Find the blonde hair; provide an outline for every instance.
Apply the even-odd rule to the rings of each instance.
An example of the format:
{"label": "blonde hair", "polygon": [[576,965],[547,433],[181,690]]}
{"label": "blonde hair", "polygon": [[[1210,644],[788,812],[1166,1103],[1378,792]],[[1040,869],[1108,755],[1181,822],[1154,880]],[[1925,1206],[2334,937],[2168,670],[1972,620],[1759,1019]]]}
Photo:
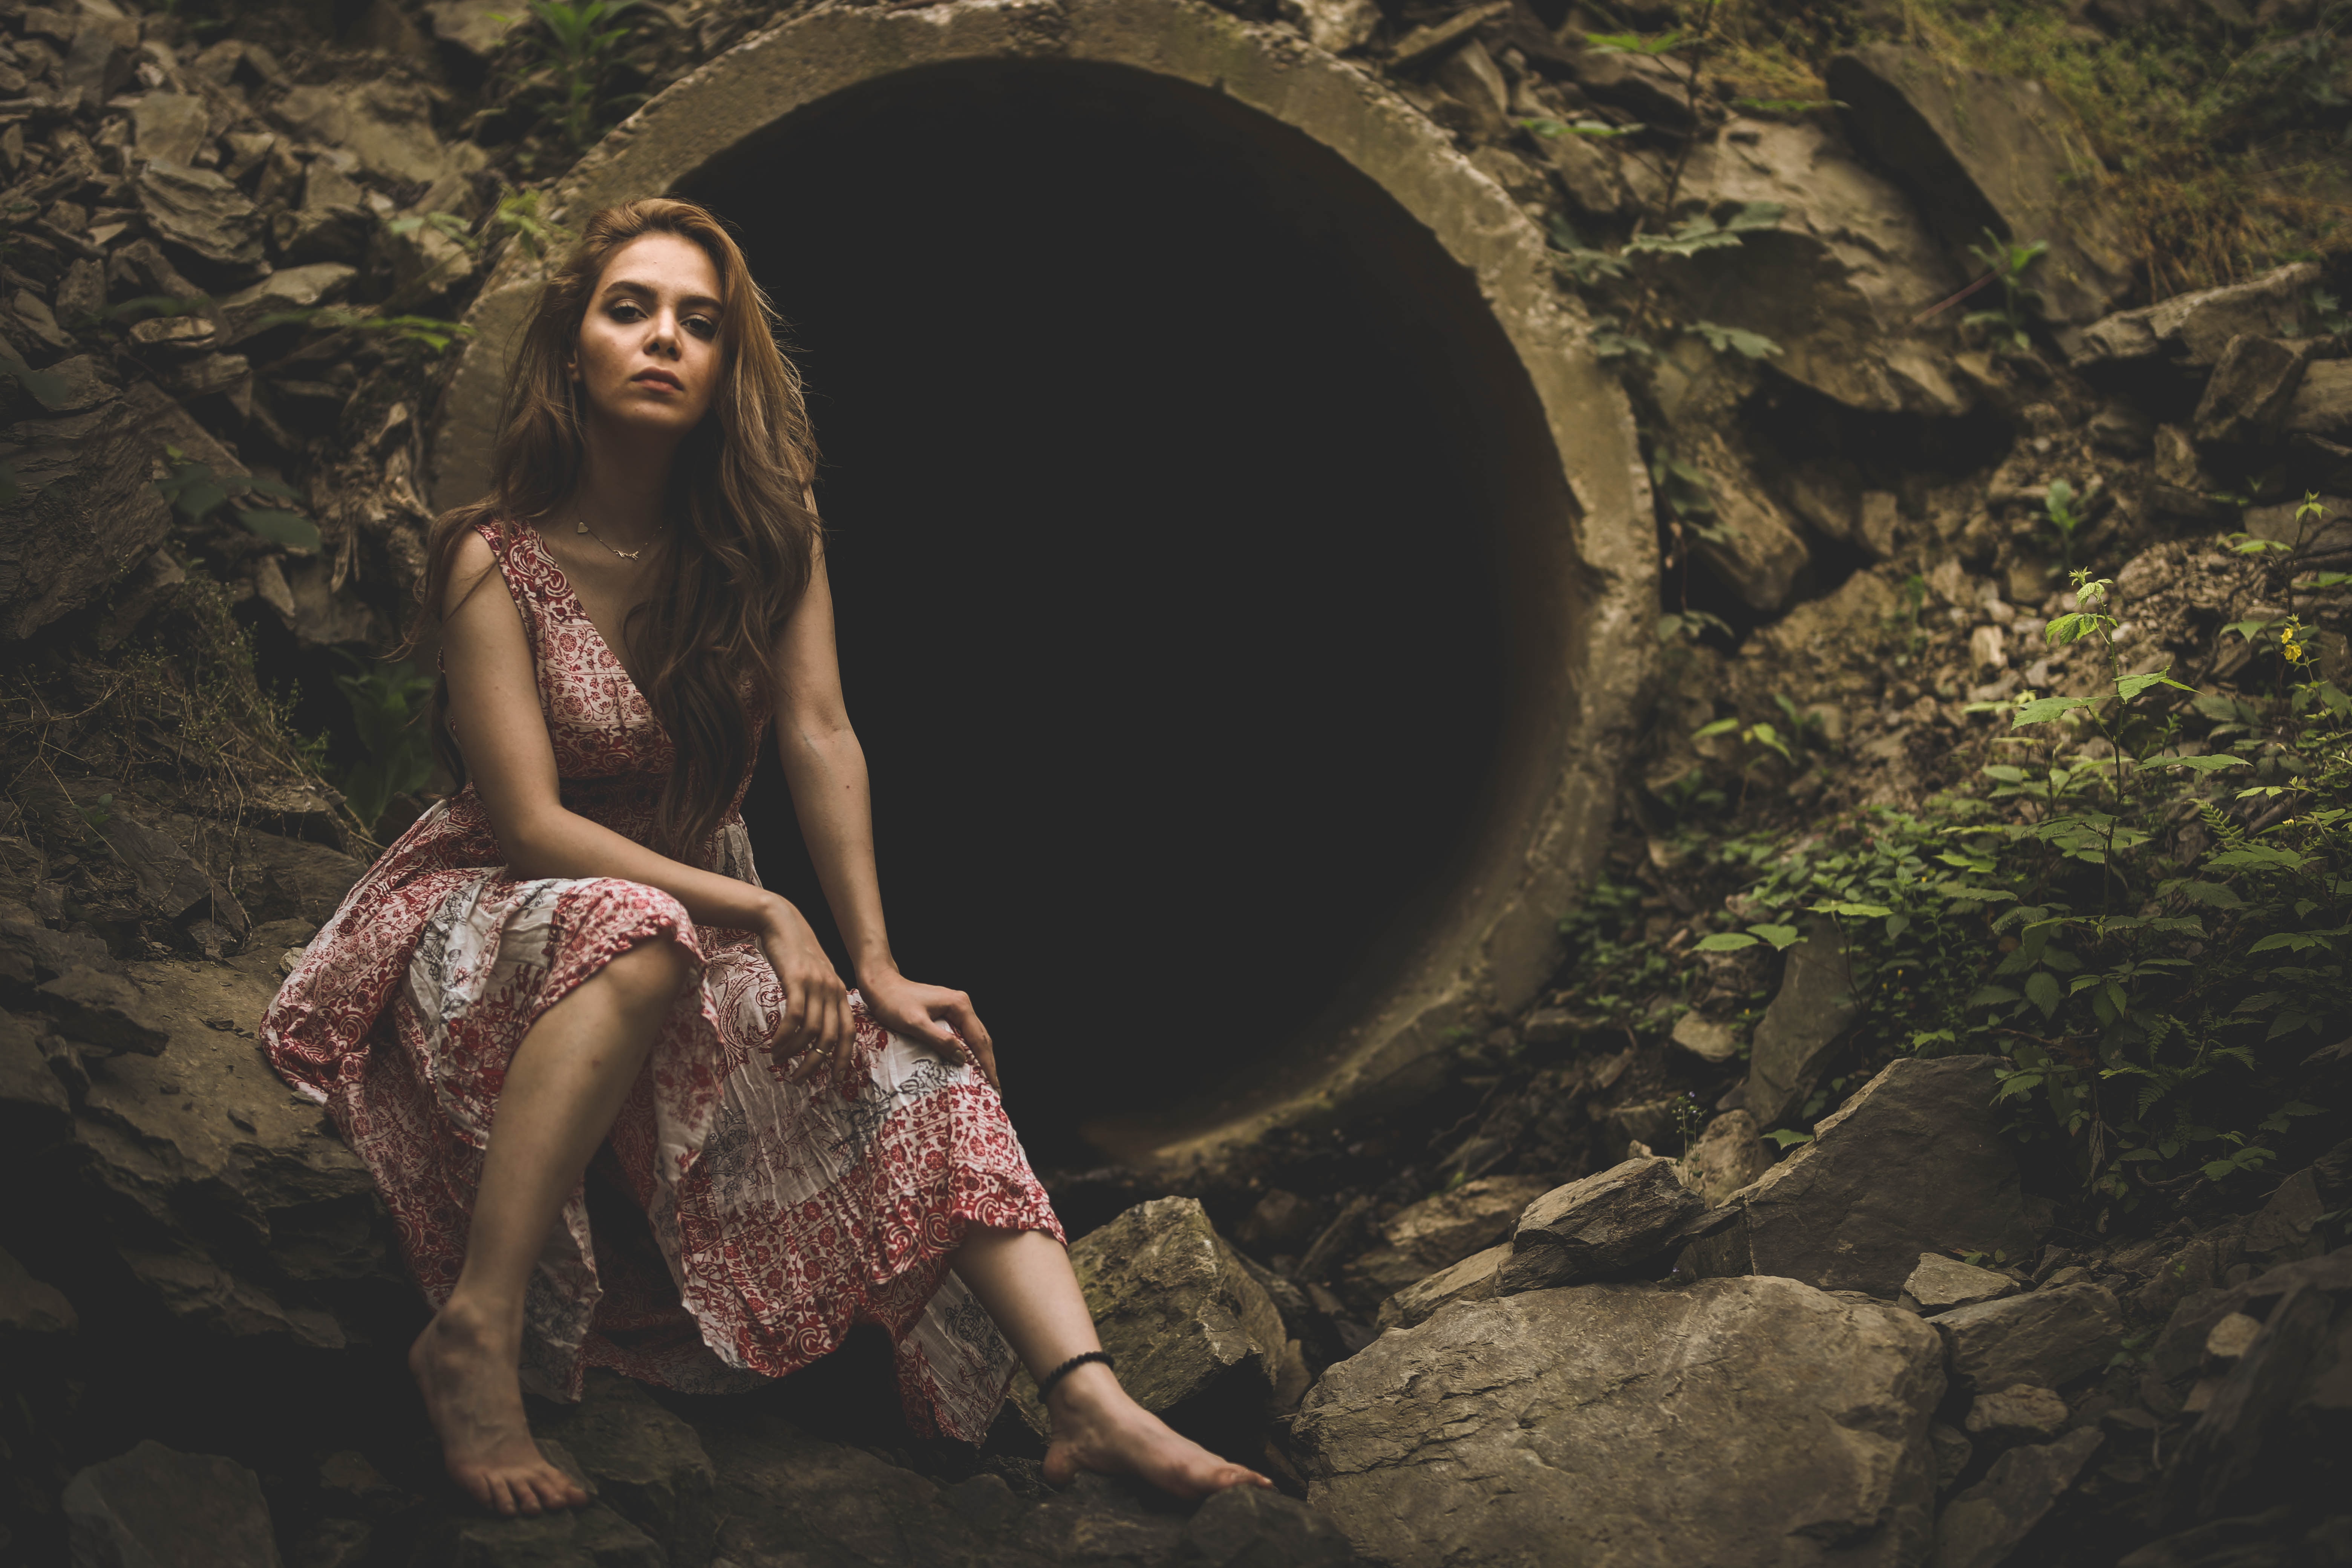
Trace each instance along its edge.
{"label": "blonde hair", "polygon": [[[490,521],[509,543],[512,530],[549,515],[572,497],[583,468],[582,389],[567,372],[591,300],[609,261],[622,247],[648,234],[674,234],[702,247],[719,276],[721,376],[709,412],[680,446],[664,508],[670,536],[652,595],[629,615],[629,641],[645,670],[644,694],[673,742],[674,761],[656,811],[657,847],[673,855],[691,853],[715,832],[752,759],[741,694],[746,685],[769,700],[777,636],[809,584],[821,525],[803,498],[817,458],[798,374],[778,342],[776,315],[730,233],[709,211],[688,202],[654,197],[605,207],[588,219],[578,244],[543,289],[524,328],[494,447],[490,494],[436,520],[414,642],[441,612],[458,545],[478,522]],[[436,687],[431,721],[436,752],[460,782],[466,772],[446,725],[446,679]]]}

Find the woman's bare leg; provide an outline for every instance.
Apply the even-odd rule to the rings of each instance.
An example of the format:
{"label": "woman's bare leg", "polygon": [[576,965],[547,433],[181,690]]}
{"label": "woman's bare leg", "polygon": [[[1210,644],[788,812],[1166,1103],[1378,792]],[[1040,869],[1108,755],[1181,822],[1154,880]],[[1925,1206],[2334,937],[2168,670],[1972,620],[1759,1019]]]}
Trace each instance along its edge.
{"label": "woman's bare leg", "polygon": [[[1090,1363],[1066,1375],[1046,1398],[1054,1429],[1045,1461],[1046,1478],[1065,1485],[1081,1469],[1136,1475],[1179,1497],[1193,1499],[1236,1485],[1272,1486],[1265,1477],[1215,1455],[1173,1431],[1129,1398],[1108,1367]],[[1047,1234],[972,1226],[955,1256],[953,1266],[1034,1377],[1048,1373],[1074,1355],[1102,1347],[1063,1247]]]}
{"label": "woman's bare leg", "polygon": [[485,1505],[503,1514],[533,1514],[587,1502],[587,1494],[541,1454],[528,1428],[520,1390],[519,1371],[526,1284],[566,1200],[618,1113],[688,972],[688,957],[675,942],[663,939],[640,943],[612,960],[545,1014],[528,1031],[510,1061],[493,1119],[459,1280],[408,1356],[454,1480]]}

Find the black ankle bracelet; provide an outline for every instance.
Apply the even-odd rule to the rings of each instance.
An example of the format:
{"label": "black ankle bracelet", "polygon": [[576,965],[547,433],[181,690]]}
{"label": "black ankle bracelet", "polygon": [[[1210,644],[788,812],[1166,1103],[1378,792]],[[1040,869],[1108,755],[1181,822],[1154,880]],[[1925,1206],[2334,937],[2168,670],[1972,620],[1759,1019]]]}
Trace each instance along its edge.
{"label": "black ankle bracelet", "polygon": [[1039,1380],[1037,1384],[1039,1400],[1041,1404],[1058,1384],[1080,1366],[1091,1363],[1098,1363],[1108,1368],[1113,1368],[1113,1359],[1107,1352],[1096,1350],[1075,1355]]}

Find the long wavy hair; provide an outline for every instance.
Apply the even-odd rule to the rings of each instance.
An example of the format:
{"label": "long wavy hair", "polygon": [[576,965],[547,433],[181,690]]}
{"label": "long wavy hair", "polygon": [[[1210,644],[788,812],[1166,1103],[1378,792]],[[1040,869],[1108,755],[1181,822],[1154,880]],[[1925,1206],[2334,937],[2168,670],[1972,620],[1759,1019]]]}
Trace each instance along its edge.
{"label": "long wavy hair", "polygon": [[[653,197],[606,207],[589,217],[578,244],[540,294],[523,331],[495,443],[490,493],[436,519],[412,646],[438,623],[458,545],[478,522],[489,521],[510,543],[513,531],[546,518],[570,500],[583,473],[584,394],[568,373],[586,312],[610,258],[624,246],[647,234],[674,234],[702,247],[719,276],[720,380],[709,411],[679,447],[664,507],[669,543],[659,554],[654,593],[629,614],[626,635],[646,673],[643,692],[671,741],[675,757],[656,813],[656,848],[688,855],[714,834],[751,761],[752,740],[740,695],[748,685],[763,702],[772,698],[772,659],[781,629],[810,582],[820,523],[803,498],[817,458],[798,374],[778,342],[778,320],[732,237],[716,216],[693,203]],[[446,677],[436,684],[430,721],[436,753],[460,784],[467,775],[446,723]]]}

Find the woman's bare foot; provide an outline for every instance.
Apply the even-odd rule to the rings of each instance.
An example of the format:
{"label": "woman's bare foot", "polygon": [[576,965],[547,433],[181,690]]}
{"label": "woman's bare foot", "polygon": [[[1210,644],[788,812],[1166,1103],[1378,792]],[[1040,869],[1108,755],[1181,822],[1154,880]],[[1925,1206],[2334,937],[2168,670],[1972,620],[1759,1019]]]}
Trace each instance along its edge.
{"label": "woman's bare foot", "polygon": [[529,1431],[521,1400],[515,1347],[502,1343],[479,1315],[469,1312],[454,1300],[437,1314],[414,1345],[407,1359],[443,1448],[446,1472],[466,1491],[499,1514],[533,1516],[551,1510],[583,1506],[589,1494],[543,1457]]}
{"label": "woman's bare foot", "polygon": [[1109,1474],[1132,1474],[1181,1499],[1193,1500],[1238,1485],[1273,1486],[1267,1478],[1241,1465],[1227,1461],[1176,1433],[1130,1398],[1107,1367],[1089,1363],[1070,1373],[1054,1389],[1050,1403],[1055,1430],[1045,1461],[1045,1479],[1055,1485],[1067,1485],[1082,1468]]}

